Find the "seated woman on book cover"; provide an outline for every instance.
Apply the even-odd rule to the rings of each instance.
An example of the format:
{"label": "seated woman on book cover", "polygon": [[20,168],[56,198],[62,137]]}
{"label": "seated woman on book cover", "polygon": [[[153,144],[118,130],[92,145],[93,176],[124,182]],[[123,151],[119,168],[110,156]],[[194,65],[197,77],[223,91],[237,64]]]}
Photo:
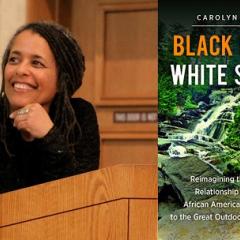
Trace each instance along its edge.
{"label": "seated woman on book cover", "polygon": [[73,94],[81,85],[85,68],[84,57],[80,48],[76,41],[66,29],[54,23],[40,22],[35,22],[23,26],[14,34],[5,51],[2,61],[3,80],[0,101],[0,193],[9,191],[49,181],[64,177],[97,169],[99,165],[99,136],[98,125],[95,110],[89,102],[80,98],[71,98]]}

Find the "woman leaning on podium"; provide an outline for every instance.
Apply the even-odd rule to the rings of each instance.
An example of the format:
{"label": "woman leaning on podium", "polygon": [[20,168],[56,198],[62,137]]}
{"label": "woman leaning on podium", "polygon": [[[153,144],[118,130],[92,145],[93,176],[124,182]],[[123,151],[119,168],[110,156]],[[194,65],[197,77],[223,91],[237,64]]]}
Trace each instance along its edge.
{"label": "woman leaning on podium", "polygon": [[80,48],[76,41],[66,29],[54,23],[40,22],[35,22],[20,27],[10,41],[5,51],[2,61],[3,80],[0,101],[0,193],[9,191],[80,173],[97,169],[99,165],[99,136],[98,125],[95,111],[92,104],[83,99],[71,98],[73,94],[81,85],[85,66],[84,57]]}

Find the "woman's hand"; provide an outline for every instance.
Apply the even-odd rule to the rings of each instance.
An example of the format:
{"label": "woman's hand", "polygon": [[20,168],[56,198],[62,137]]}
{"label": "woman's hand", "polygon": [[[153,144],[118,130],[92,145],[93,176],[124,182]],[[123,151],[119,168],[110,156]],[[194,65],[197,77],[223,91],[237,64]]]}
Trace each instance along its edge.
{"label": "woman's hand", "polygon": [[23,133],[23,137],[30,141],[34,139],[35,138],[43,138],[49,131],[53,126],[54,125],[47,112],[41,105],[37,103],[32,103],[34,104],[29,104],[27,105],[23,108],[17,110],[11,113],[9,117],[14,120],[13,125],[15,127],[20,131]]}

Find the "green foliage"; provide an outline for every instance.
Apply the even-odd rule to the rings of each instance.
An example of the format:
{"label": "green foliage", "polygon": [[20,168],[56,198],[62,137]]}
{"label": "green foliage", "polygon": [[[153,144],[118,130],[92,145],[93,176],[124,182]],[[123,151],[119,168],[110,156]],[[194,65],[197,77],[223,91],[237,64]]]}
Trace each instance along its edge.
{"label": "green foliage", "polygon": [[224,144],[236,150],[239,150],[240,148],[240,114],[240,106],[238,106],[236,110],[236,112],[234,118],[234,122],[229,126],[226,139],[224,140]]}
{"label": "green foliage", "polygon": [[240,119],[240,106],[238,106],[235,111],[234,121],[229,127],[227,132],[227,136],[223,143],[224,144],[237,151],[233,151],[229,152],[222,157],[221,158],[221,162],[220,166],[225,175],[227,175],[236,176],[240,174],[240,152],[239,154],[240,146]]}
{"label": "green foliage", "polygon": [[177,103],[177,96],[176,92],[172,90],[171,80],[169,76],[163,75],[161,76],[159,76],[158,87],[158,93],[159,91],[158,98],[158,102],[159,102],[158,106],[159,110],[159,114],[167,117],[171,116],[176,115],[176,111],[177,111],[176,107]]}
{"label": "green foliage", "polygon": [[195,109],[197,108],[197,104],[196,104],[199,100],[200,99],[207,94],[208,88],[203,86],[194,86],[190,87],[186,86],[173,86],[171,77],[166,74],[162,74],[164,75],[159,75],[158,88],[158,106],[159,114],[163,116],[170,117],[176,116],[177,115],[182,111],[191,109]]}
{"label": "green foliage", "polygon": [[240,173],[240,160],[239,158],[237,159],[231,159],[230,161],[226,162],[225,166],[226,166],[224,170],[224,174],[227,175],[234,176],[238,176]]}
{"label": "green foliage", "polygon": [[192,101],[192,97],[189,95],[187,95],[187,98],[185,100],[184,109],[188,110],[191,109],[195,109],[199,106]]}
{"label": "green foliage", "polygon": [[219,155],[219,160],[220,158],[219,164],[217,164],[217,168],[218,168],[225,174],[223,175],[234,176],[239,176],[240,172],[240,153],[235,151],[231,151],[233,150],[229,151],[228,151]]}

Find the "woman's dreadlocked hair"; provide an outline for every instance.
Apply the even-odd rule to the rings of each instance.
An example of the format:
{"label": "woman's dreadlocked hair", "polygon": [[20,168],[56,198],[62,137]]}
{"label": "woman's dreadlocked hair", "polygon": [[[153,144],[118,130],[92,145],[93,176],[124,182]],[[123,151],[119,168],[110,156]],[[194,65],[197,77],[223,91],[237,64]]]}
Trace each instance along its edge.
{"label": "woman's dreadlocked hair", "polygon": [[[82,82],[83,74],[85,70],[85,63],[83,54],[76,40],[71,36],[70,32],[63,27],[55,23],[45,22],[34,22],[25,25],[18,29],[10,41],[5,51],[2,62],[2,71],[3,75],[8,60],[12,45],[17,35],[26,30],[29,30],[38,34],[46,40],[55,58],[58,72],[57,87],[57,92],[50,106],[50,115],[54,124],[59,130],[73,151],[74,151],[74,146],[78,136],[76,134],[76,128],[81,135],[81,129],[76,118],[74,110],[71,105],[70,99],[74,92],[81,86]],[[9,106],[8,101],[4,93],[4,77],[2,83],[1,96],[2,112],[0,122],[2,126],[0,126],[0,138],[3,142],[8,152],[8,147],[6,143],[6,121],[9,115]]]}

